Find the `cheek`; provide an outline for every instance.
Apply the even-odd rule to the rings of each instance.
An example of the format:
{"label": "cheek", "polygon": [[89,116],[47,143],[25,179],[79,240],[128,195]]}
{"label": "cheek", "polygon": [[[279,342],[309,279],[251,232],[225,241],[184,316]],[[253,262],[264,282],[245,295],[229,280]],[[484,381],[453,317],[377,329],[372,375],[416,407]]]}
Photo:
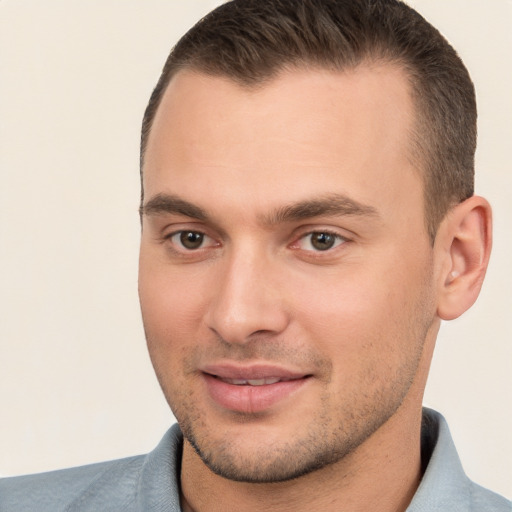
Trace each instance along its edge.
{"label": "cheek", "polygon": [[304,279],[301,284],[300,290],[292,290],[289,296],[294,298],[295,320],[300,323],[309,324],[311,328],[320,332],[327,332],[350,335],[357,331],[370,329],[372,324],[376,322],[380,323],[392,307],[396,297],[392,297],[388,285],[381,280],[380,282],[360,269],[351,268],[347,271],[332,273],[311,279]]}
{"label": "cheek", "polygon": [[[307,336],[314,340],[319,350],[332,359],[333,364],[345,368],[366,367],[383,365],[386,358],[386,364],[398,364],[415,350],[414,346],[422,342],[420,324],[423,325],[422,313],[425,288],[419,279],[415,282],[411,281],[410,272],[408,283],[400,278],[400,271],[396,265],[390,264],[385,268],[368,265],[366,269],[353,267],[347,272],[341,272],[320,281],[316,281],[314,286],[302,285],[303,291],[289,294],[298,298],[293,305],[295,310],[294,319],[302,332],[307,332]],[[368,273],[368,267],[374,271]]]}
{"label": "cheek", "polygon": [[204,295],[199,285],[200,280],[189,276],[185,276],[181,273],[159,268],[158,265],[144,265],[142,260],[139,275],[139,297],[146,336],[151,352],[177,350],[180,344],[186,344],[187,340],[196,339],[204,306],[202,302]]}

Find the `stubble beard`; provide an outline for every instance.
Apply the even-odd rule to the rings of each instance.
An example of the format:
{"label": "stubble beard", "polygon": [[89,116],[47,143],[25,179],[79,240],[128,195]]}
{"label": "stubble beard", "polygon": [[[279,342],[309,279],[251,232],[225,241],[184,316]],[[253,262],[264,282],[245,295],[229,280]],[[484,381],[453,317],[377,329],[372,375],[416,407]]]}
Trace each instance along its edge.
{"label": "stubble beard", "polygon": [[[251,483],[275,483],[293,480],[339,462],[352,453],[394,415],[403,402],[414,380],[421,358],[423,342],[415,354],[394,372],[394,381],[376,386],[374,381],[371,396],[366,395],[362,401],[359,396],[349,397],[336,412],[332,410],[333,398],[327,393],[322,396],[320,411],[314,418],[304,418],[310,424],[305,428],[301,425],[300,434],[287,440],[269,441],[254,450],[246,450],[244,445],[236,444],[227,432],[219,436],[213,436],[205,418],[197,406],[192,392],[178,393],[165,393],[185,437],[205,465],[214,473],[229,480]],[[238,422],[250,422],[255,419],[249,415],[239,414]]]}
{"label": "stubble beard", "polygon": [[365,422],[363,430],[352,431],[346,430],[341,426],[327,438],[324,434],[331,429],[328,420],[315,421],[308,430],[307,434],[284,443],[260,446],[257,452],[247,454],[233,447],[228,440],[212,444],[205,442],[204,436],[197,434],[193,424],[185,420],[179,423],[185,437],[205,465],[214,473],[224,478],[235,481],[258,484],[278,483],[293,480],[322,469],[339,462],[352,452],[378,429],[393,413],[374,418],[372,423]]}

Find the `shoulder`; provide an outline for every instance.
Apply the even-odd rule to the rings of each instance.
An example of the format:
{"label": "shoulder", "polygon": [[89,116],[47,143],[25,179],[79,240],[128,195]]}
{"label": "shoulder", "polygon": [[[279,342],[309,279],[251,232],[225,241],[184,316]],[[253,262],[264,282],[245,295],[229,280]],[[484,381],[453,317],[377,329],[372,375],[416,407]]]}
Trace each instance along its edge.
{"label": "shoulder", "polygon": [[512,512],[512,503],[505,498],[494,493],[474,483],[468,478],[463,469],[452,439],[446,420],[439,413],[425,408],[423,412],[422,437],[422,458],[425,468],[423,478],[407,512],[425,512],[429,511],[444,512]]}
{"label": "shoulder", "polygon": [[33,475],[0,479],[0,511],[5,512],[57,512],[72,511],[89,512],[122,510],[126,512],[149,510],[160,510],[153,504],[166,505],[161,510],[179,511],[179,499],[177,470],[181,453],[181,434],[176,426],[169,430],[156,448],[148,454],[68,469]]}
{"label": "shoulder", "polygon": [[472,510],[476,512],[512,512],[512,502],[502,496],[495,493],[472,482],[470,482],[470,489]]}
{"label": "shoulder", "polygon": [[127,504],[133,496],[133,483],[138,479],[145,457],[140,456],[40,474],[9,478],[0,480],[0,511],[22,510],[42,512],[47,511],[55,512],[66,509],[78,499],[84,499],[88,491],[100,482],[108,503]]}

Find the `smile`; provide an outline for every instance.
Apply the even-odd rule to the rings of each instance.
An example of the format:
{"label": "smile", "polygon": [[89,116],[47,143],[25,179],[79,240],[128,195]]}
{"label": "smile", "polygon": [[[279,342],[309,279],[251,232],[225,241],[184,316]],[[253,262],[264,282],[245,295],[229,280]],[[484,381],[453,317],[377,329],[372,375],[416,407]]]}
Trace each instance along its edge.
{"label": "smile", "polygon": [[312,374],[304,374],[273,366],[259,365],[247,367],[241,367],[229,365],[221,365],[202,369],[202,374],[207,394],[216,406],[228,411],[250,414],[273,410],[286,404],[298,392],[311,381]]}

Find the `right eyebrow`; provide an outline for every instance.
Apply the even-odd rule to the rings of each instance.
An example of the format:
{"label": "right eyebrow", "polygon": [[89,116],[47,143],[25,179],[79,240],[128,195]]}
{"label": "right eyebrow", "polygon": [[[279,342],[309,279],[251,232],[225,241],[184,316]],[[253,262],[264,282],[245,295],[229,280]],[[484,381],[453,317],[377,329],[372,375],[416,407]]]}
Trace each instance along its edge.
{"label": "right eyebrow", "polygon": [[196,205],[171,194],[157,194],[140,207],[139,211],[140,215],[150,215],[173,214],[181,215],[201,221],[207,221],[210,217],[205,210]]}

